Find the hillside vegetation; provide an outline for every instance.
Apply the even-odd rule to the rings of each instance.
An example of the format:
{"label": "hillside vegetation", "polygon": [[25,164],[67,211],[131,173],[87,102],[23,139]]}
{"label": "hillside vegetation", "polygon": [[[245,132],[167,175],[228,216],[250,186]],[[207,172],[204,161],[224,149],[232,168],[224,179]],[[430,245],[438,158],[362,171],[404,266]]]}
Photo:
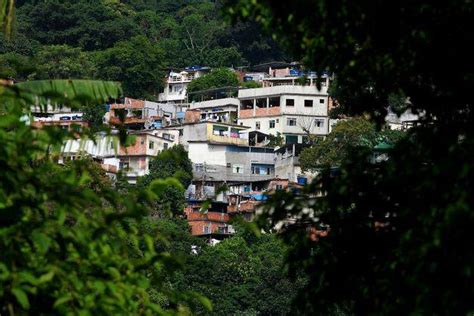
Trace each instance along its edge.
{"label": "hillside vegetation", "polygon": [[11,40],[0,39],[0,76],[13,78],[19,81],[30,79],[44,79],[89,78],[118,81],[122,82],[125,94],[132,97],[143,98],[154,98],[162,87],[162,80],[168,68],[180,68],[192,65],[205,65],[213,67],[235,67],[255,64],[286,58],[271,38],[262,34],[255,22],[240,22],[232,26],[221,14],[222,2],[212,1],[131,0],[127,1],[109,0],[92,1],[88,0],[25,0],[17,1],[16,20],[14,24],[14,33]]}

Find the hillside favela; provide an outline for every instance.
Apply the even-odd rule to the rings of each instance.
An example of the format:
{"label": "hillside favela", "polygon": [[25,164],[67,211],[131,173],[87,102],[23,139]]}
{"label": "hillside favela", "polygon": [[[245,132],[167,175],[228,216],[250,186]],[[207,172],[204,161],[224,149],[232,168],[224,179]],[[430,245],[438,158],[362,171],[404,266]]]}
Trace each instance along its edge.
{"label": "hillside favela", "polygon": [[303,0],[284,2],[261,0],[0,0],[0,277],[0,315],[246,315],[474,315],[474,140],[474,111],[472,103],[474,40],[471,23],[474,7],[470,0],[381,2],[377,1]]}

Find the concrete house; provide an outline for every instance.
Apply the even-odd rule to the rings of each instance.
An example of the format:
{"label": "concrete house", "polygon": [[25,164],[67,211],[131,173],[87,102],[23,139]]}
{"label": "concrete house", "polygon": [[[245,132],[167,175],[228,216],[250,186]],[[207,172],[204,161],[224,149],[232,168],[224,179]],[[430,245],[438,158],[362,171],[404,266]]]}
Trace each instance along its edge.
{"label": "concrete house", "polygon": [[[238,114],[238,123],[242,125],[249,126],[251,130],[273,135],[281,134],[284,138],[287,144],[296,143],[304,143],[308,135],[317,135],[324,136],[328,134],[329,130],[328,110],[329,98],[327,91],[327,86],[322,86],[319,91],[315,84],[306,86],[286,84],[268,87],[251,89],[243,89],[239,90],[238,97],[240,103]],[[326,77],[327,82],[330,80]]]}
{"label": "concrete house", "polygon": [[194,66],[185,69],[179,72],[170,71],[165,83],[164,91],[158,95],[158,102],[187,103],[187,87],[190,82],[194,79],[198,78],[210,71],[210,67],[202,67]]}
{"label": "concrete house", "polygon": [[101,163],[103,169],[112,174],[122,171],[130,183],[136,183],[137,177],[145,175],[149,173],[149,167],[151,160],[163,150],[175,145],[179,143],[179,131],[167,129],[168,130],[154,130],[132,131],[128,134],[135,138],[135,142],[127,147],[121,146],[117,134],[107,135],[104,133],[98,133],[95,139],[76,139],[66,141],[61,150],[59,162],[62,163],[68,160],[72,160],[87,156]]}

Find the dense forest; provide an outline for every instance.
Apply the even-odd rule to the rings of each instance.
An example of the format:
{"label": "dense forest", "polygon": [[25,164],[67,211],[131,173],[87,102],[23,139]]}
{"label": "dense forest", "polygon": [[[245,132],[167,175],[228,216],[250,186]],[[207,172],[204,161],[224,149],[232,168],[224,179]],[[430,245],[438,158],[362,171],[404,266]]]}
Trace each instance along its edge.
{"label": "dense forest", "polygon": [[153,99],[162,87],[162,79],[169,68],[180,68],[192,65],[204,65],[214,67],[237,67],[253,65],[273,60],[281,60],[286,58],[276,42],[262,33],[256,22],[239,22],[233,25],[222,15],[223,2],[217,1],[195,0],[132,0],[126,1],[104,0],[99,1],[81,0],[51,0],[45,1],[33,0],[17,1],[16,19],[14,23],[14,35],[11,40],[0,39],[0,64],[2,71],[1,76],[13,78],[18,81],[30,79],[45,79],[90,78],[122,82],[125,94],[132,97],[145,97]]}

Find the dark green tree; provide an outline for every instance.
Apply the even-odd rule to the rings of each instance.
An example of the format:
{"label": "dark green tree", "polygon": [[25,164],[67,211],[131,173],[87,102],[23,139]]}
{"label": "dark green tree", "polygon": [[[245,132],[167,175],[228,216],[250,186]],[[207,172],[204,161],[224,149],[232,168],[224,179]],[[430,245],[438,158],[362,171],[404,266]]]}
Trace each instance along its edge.
{"label": "dark green tree", "polygon": [[388,145],[393,145],[401,139],[406,133],[402,131],[392,130],[386,128],[377,132],[375,124],[363,118],[351,118],[340,121],[334,125],[330,134],[324,139],[316,139],[312,146],[303,150],[300,157],[300,163],[303,170],[315,171],[325,167],[338,167],[354,150],[371,150],[380,143],[384,143]]}
{"label": "dark green tree", "polygon": [[201,95],[196,94],[196,92],[211,89],[223,87],[237,87],[239,83],[237,75],[231,70],[227,68],[218,68],[203,76],[199,78],[195,79],[189,84],[187,89],[189,96],[189,100],[198,100]]}
{"label": "dark green tree", "polygon": [[81,79],[92,78],[95,71],[95,64],[91,61],[91,57],[85,53],[79,48],[75,48],[65,45],[54,45],[52,46],[44,46],[40,49],[36,57],[36,61],[38,64],[36,73],[32,76],[36,79]]}
{"label": "dark green tree", "polygon": [[265,235],[248,239],[240,232],[239,235],[225,240],[214,246],[203,247],[198,255],[191,256],[188,260],[183,275],[177,284],[180,290],[193,290],[202,293],[212,301],[214,309],[213,315],[233,314],[266,315],[291,315],[291,301],[296,293],[297,289],[301,288],[305,281],[304,277],[297,277],[294,282],[285,275],[284,268],[284,262],[286,247],[275,235]]}
{"label": "dark green tree", "polygon": [[[163,294],[167,302],[157,303],[151,296],[150,291],[154,288],[163,288],[160,282],[178,265],[172,257],[155,249],[152,237],[135,229],[149,212],[144,202],[160,192],[160,183],[152,183],[149,190],[129,195],[120,194],[113,190],[100,168],[93,162],[82,161],[72,162],[63,167],[57,164],[57,155],[65,140],[78,136],[79,130],[66,131],[58,127],[35,129],[22,118],[34,102],[47,102],[63,104],[74,108],[86,103],[102,103],[110,97],[119,98],[120,90],[118,84],[104,82],[63,80],[33,81],[12,86],[0,84],[0,153],[0,247],[2,251],[0,262],[0,297],[2,314],[18,315],[35,314],[66,314],[72,312],[86,314],[117,314],[162,313],[184,308],[185,294],[169,291]],[[193,299],[206,301],[194,295]],[[152,278],[154,282],[153,288],[149,283]]]}
{"label": "dark green tree", "polygon": [[[382,124],[392,97],[403,95],[409,99],[395,112],[399,113],[408,108],[415,113],[424,111],[425,117],[390,153],[390,160],[376,164],[370,163],[367,150],[354,151],[342,161],[338,172],[325,171],[301,196],[283,193],[273,197],[264,216],[260,219],[262,224],[277,223],[291,216],[297,219],[284,236],[290,247],[290,267],[303,267],[310,278],[307,288],[300,292],[294,306],[299,312],[307,314],[327,314],[339,306],[359,315],[432,314],[469,314],[474,308],[472,297],[474,293],[472,267],[474,263],[474,251],[464,242],[473,238],[471,227],[474,223],[474,195],[472,158],[474,154],[473,129],[474,120],[470,90],[473,84],[471,61],[473,37],[470,27],[473,8],[469,2],[459,1],[436,3],[425,1],[378,2],[362,1],[357,2],[314,0],[283,2],[241,0],[228,7],[229,13],[257,20],[297,57],[302,59],[309,68],[336,74],[334,94],[345,115],[367,115],[378,124]],[[330,227],[328,236],[312,243],[306,230],[310,225],[318,226],[322,222]]]}
{"label": "dark green tree", "polygon": [[161,216],[171,213],[177,215],[181,215],[185,206],[185,190],[191,183],[193,176],[192,172],[193,170],[192,164],[188,156],[187,152],[182,145],[177,145],[165,150],[164,150],[155,158],[151,161],[149,174],[143,177],[138,180],[138,188],[144,188],[157,179],[165,180],[171,178],[177,179],[180,185],[175,185],[165,186],[151,206],[155,209],[154,215]]}
{"label": "dark green tree", "polygon": [[137,98],[144,98],[155,99],[163,83],[164,72],[161,66],[163,61],[162,56],[162,51],[144,36],[137,36],[125,41],[119,42],[112,47],[104,51],[98,52],[96,57],[97,67],[97,77],[103,79],[117,81],[122,83],[125,95]]}
{"label": "dark green tree", "polygon": [[83,119],[88,122],[89,126],[92,131],[97,131],[102,129],[103,127],[103,120],[104,116],[106,113],[106,109],[105,105],[98,105],[92,104],[90,105],[84,106],[82,110],[83,114]]}

